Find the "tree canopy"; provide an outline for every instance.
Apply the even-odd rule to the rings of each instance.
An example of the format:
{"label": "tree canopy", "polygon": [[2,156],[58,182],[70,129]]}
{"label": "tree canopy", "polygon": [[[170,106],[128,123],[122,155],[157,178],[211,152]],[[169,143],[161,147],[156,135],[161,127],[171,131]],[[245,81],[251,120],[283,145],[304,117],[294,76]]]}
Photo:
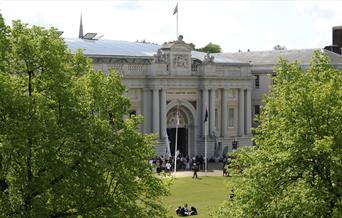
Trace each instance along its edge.
{"label": "tree canopy", "polygon": [[229,184],[230,199],[226,201],[214,216],[219,217],[342,217],[342,98],[342,72],[332,67],[328,59],[323,53],[315,51],[311,65],[307,70],[303,70],[298,63],[289,64],[286,60],[281,60],[270,92],[265,99],[265,105],[258,120],[260,124],[255,130],[255,140],[256,146],[238,150],[233,163],[234,175],[240,177]]}
{"label": "tree canopy", "polygon": [[[205,46],[201,48],[195,49],[195,50],[207,53],[220,53],[222,50],[220,46],[221,45],[214,44],[210,42],[211,43],[209,43]],[[192,42],[191,44],[193,45]]]}
{"label": "tree canopy", "polygon": [[282,46],[278,44],[274,46],[273,49],[274,50],[287,50],[286,46]]}
{"label": "tree canopy", "polygon": [[155,139],[153,135],[144,135],[137,130],[142,118],[137,116],[127,118],[130,105],[129,100],[123,95],[126,90],[122,83],[122,77],[114,71],[107,73],[93,71],[91,62],[80,51],[75,54],[71,54],[55,29],[45,29],[35,26],[30,28],[19,21],[14,21],[11,28],[5,25],[0,14],[0,217],[165,217],[165,210],[161,205],[159,197],[167,193],[166,181],[154,176],[147,161],[154,153]]}

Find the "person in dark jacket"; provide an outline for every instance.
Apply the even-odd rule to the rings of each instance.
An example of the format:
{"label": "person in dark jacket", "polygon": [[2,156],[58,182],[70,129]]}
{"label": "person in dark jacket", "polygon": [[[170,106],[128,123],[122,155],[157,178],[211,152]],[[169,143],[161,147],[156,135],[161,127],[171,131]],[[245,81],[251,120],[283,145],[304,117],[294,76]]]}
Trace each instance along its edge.
{"label": "person in dark jacket", "polygon": [[195,178],[195,176],[197,180],[198,177],[197,173],[199,169],[198,167],[198,164],[196,163],[194,163],[192,168],[193,172],[193,177],[191,178]]}
{"label": "person in dark jacket", "polygon": [[193,206],[192,206],[190,210],[190,215],[198,215],[197,209]]}

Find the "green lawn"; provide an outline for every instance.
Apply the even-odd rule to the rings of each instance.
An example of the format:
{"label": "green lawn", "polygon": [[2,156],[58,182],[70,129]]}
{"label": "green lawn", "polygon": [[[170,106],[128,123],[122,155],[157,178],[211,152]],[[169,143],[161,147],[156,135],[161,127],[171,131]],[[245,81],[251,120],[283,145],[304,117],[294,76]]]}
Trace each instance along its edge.
{"label": "green lawn", "polygon": [[191,217],[198,218],[205,218],[209,217],[209,211],[218,208],[221,203],[227,198],[227,193],[228,191],[225,184],[226,184],[227,179],[231,179],[231,178],[215,176],[216,177],[201,177],[198,179],[193,179],[190,177],[176,178],[171,188],[171,195],[164,198],[164,204],[168,211],[168,215],[174,217],[178,217],[175,212],[175,209],[179,206],[183,206],[187,202],[189,206],[194,206],[197,208],[199,215]]}

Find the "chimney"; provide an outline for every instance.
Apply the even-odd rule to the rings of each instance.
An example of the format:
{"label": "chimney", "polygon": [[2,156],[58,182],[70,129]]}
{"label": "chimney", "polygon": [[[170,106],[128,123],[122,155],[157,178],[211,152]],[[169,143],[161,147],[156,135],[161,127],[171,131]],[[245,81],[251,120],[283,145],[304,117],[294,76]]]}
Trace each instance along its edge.
{"label": "chimney", "polygon": [[333,37],[333,41],[332,45],[334,46],[334,45],[341,48],[342,46],[342,26],[336,26],[332,28],[333,32],[332,39]]}
{"label": "chimney", "polygon": [[328,50],[341,55],[342,39],[342,26],[334,26],[332,29],[332,45],[328,46],[327,45],[324,49]]}

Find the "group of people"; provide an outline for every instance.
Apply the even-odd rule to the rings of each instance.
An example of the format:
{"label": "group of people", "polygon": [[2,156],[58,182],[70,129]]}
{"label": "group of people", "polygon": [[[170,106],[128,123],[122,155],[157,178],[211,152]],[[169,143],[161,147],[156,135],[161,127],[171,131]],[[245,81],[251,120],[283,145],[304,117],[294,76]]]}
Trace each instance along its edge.
{"label": "group of people", "polygon": [[[188,155],[185,155],[179,154],[176,159],[176,165],[177,171],[184,170],[194,170],[194,168],[198,169],[195,171],[203,170],[204,168],[204,159],[202,155],[198,155],[191,158],[190,159]],[[174,157],[170,157],[158,156],[160,157],[155,157],[150,159],[149,162],[152,167],[155,167],[156,172],[159,173],[163,172],[167,173],[171,173],[174,169]]]}
{"label": "group of people", "polygon": [[183,204],[185,205],[183,207],[179,206],[176,210],[176,214],[179,216],[187,216],[196,215],[198,214],[197,209],[193,206],[192,205],[190,209],[189,209],[187,204]]}
{"label": "group of people", "polygon": [[196,163],[196,164],[199,168],[200,169],[204,169],[204,160],[203,155],[198,155],[194,156],[191,158],[187,155],[185,155],[179,154],[176,159],[177,163],[176,161],[177,170],[191,170],[194,164]]}
{"label": "group of people", "polygon": [[162,156],[158,157],[152,158],[149,160],[151,167],[155,167],[155,169],[158,174],[162,172],[169,173],[173,170],[173,163],[172,158],[165,158]]}

